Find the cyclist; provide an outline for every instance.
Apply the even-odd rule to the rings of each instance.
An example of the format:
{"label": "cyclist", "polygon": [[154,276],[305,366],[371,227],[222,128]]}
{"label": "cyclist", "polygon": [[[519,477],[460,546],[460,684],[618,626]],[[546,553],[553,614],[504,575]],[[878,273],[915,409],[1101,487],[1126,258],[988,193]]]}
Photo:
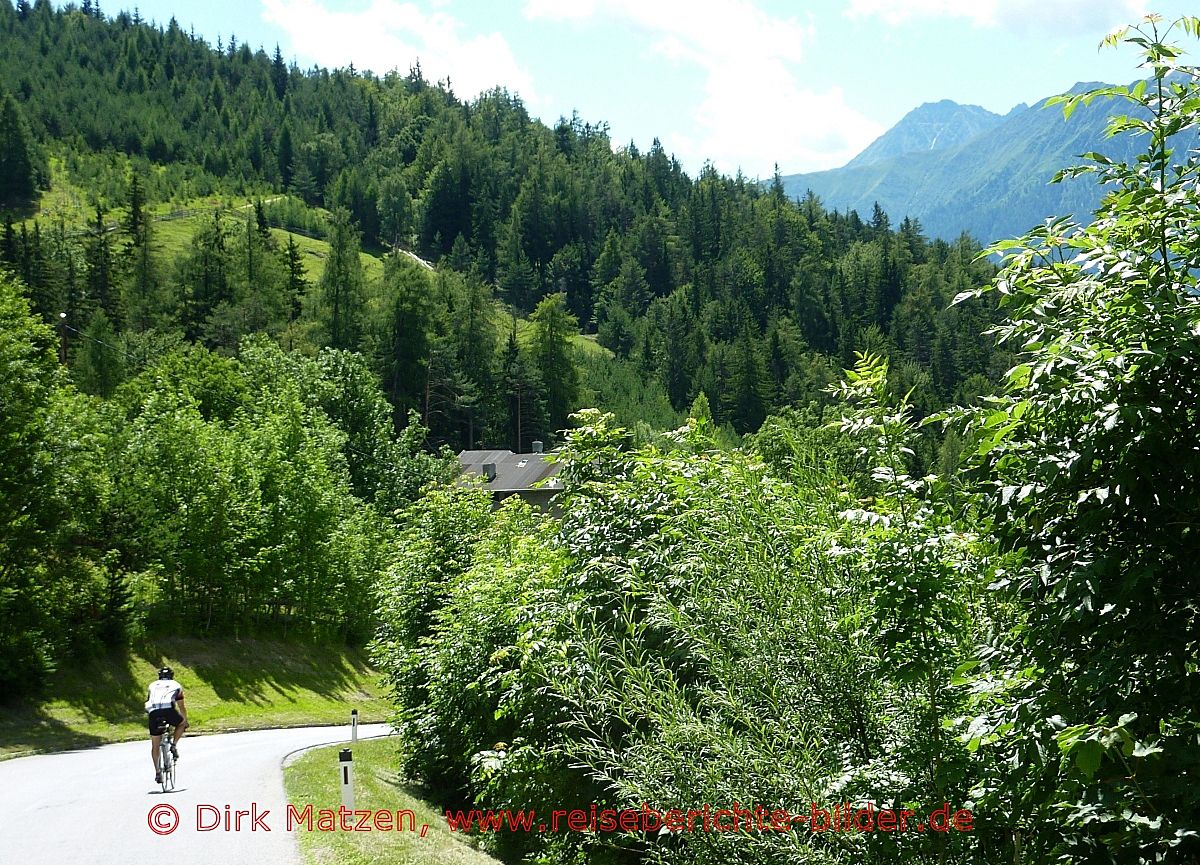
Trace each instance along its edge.
{"label": "cyclist", "polygon": [[177,743],[188,726],[183,690],[179,683],[175,681],[172,668],[164,667],[158,671],[157,680],[150,682],[145,708],[148,713],[148,723],[152,747],[152,760],[155,771],[155,783],[162,783],[159,747],[167,724],[174,725],[174,733],[171,745],[171,755],[178,761]]}

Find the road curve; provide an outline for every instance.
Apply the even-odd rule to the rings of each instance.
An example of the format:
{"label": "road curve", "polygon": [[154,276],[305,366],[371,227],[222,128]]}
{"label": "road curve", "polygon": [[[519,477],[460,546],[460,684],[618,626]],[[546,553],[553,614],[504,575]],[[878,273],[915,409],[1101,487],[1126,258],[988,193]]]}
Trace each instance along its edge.
{"label": "road curve", "polygon": [[[13,759],[0,764],[0,861],[16,863],[60,862],[75,865],[130,865],[134,863],[170,862],[176,865],[295,865],[301,861],[294,835],[286,830],[286,800],[281,771],[283,758],[295,750],[348,740],[349,726],[254,731],[189,737],[181,742],[178,789],[165,795],[154,781],[148,740],[103,746],[95,749]],[[197,816],[205,826],[218,816],[223,820],[226,807],[264,814],[258,828],[252,828],[250,817],[244,817],[239,831],[198,831]],[[153,807],[169,804],[179,815],[178,828],[168,836],[154,833],[147,817]],[[360,725],[359,737],[385,735],[390,731],[386,724]],[[160,826],[171,820],[169,811],[159,815]],[[216,810],[198,809],[203,804]]]}

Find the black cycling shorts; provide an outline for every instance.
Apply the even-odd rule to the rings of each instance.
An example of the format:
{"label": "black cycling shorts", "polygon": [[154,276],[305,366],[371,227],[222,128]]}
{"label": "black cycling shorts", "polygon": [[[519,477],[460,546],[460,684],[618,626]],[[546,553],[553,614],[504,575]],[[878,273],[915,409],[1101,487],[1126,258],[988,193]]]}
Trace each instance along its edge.
{"label": "black cycling shorts", "polygon": [[155,709],[150,712],[148,716],[148,727],[151,735],[162,735],[165,731],[166,725],[179,726],[183,721],[183,717],[174,707],[162,709]]}

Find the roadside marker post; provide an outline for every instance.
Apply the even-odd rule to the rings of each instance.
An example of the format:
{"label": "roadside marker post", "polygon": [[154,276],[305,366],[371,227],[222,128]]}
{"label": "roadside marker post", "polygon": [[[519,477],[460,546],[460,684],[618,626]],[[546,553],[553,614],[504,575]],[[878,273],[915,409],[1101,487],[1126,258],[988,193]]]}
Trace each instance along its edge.
{"label": "roadside marker post", "polygon": [[350,748],[340,750],[339,761],[339,779],[341,786],[341,803],[347,810],[354,811],[354,803],[353,774],[352,752]]}
{"label": "roadside marker post", "polygon": [[356,744],[357,740],[358,714],[358,709],[353,709],[351,712],[351,742]]}

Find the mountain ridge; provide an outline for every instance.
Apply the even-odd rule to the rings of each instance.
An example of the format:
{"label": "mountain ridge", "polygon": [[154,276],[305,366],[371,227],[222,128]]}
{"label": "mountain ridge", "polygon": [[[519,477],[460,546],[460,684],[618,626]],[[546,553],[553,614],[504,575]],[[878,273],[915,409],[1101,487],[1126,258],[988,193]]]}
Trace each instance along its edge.
{"label": "mountain ridge", "polygon": [[881,162],[911,153],[948,149],[956,146],[991,128],[1002,120],[1001,116],[976,105],[965,105],[947,99],[934,102],[927,102],[911,110],[893,126],[847,163],[843,168],[857,167]]}
{"label": "mountain ridge", "polygon": [[[1080,154],[1095,150],[1113,159],[1131,159],[1134,145],[1124,137],[1113,139],[1105,136],[1109,116],[1114,109],[1112,96],[1079,106],[1068,120],[1058,106],[1047,106],[1048,97],[1029,106],[1017,105],[1004,116],[989,113],[993,121],[949,100],[919,106],[847,164],[837,169],[785,176],[781,179],[788,196],[801,197],[811,190],[829,208],[870,214],[876,201],[895,223],[906,216],[918,220],[928,235],[950,241],[965,232],[985,243],[1022,233],[1052,216],[1072,214],[1086,222],[1099,202],[1104,190],[1086,178],[1050,184],[1053,175],[1064,166],[1078,162]],[[943,119],[975,117],[984,127],[967,136],[961,128],[950,134],[958,142],[944,147],[913,149],[913,132],[930,114],[931,105]],[[1077,82],[1066,93],[1078,93],[1109,85],[1095,82]]]}

